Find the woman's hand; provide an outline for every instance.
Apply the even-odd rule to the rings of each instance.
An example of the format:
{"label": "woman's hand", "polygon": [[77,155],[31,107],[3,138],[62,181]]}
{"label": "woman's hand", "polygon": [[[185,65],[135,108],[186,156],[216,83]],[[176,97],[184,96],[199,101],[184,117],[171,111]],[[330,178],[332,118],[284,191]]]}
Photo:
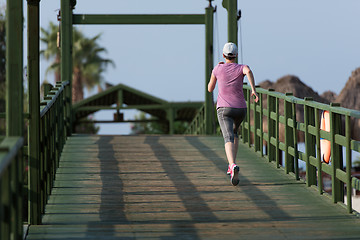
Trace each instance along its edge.
{"label": "woman's hand", "polygon": [[251,96],[255,99],[253,100],[257,103],[259,99],[259,98],[256,92],[254,91],[252,91]]}

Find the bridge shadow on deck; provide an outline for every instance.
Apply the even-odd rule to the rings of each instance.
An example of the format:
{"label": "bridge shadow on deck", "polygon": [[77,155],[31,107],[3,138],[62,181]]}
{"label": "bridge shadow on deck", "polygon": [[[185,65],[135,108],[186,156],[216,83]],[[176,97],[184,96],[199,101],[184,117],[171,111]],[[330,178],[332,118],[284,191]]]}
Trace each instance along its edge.
{"label": "bridge shadow on deck", "polygon": [[115,228],[116,224],[129,224],[125,212],[124,190],[123,181],[120,176],[120,172],[119,163],[115,156],[114,144],[112,142],[115,138],[112,136],[101,136],[95,143],[99,149],[97,157],[100,161],[100,180],[102,184],[101,187],[99,214],[100,221],[88,222],[87,227],[86,236],[89,238],[93,238],[95,233],[99,232],[99,222],[102,225],[106,225],[106,237],[115,236]]}
{"label": "bridge shadow on deck", "polygon": [[[200,195],[196,187],[183,171],[176,160],[173,157],[170,151],[165,145],[159,142],[159,136],[152,137],[148,136],[144,143],[149,144],[156,157],[160,162],[163,169],[168,175],[176,189],[176,193],[180,198],[186,209],[186,212],[190,214],[192,221],[171,221],[173,236],[168,236],[163,239],[179,239],[184,238],[184,231],[179,231],[179,229],[186,230],[186,235],[192,239],[200,239],[196,231],[194,223],[203,222],[216,222],[218,219],[206,202]],[[178,182],[179,178],[181,178],[181,182]]]}
{"label": "bridge shadow on deck", "polygon": [[[275,219],[279,220],[279,216],[283,221],[291,220],[293,218],[285,212],[278,204],[278,203],[257,187],[257,185],[263,186],[269,183],[252,183],[243,173],[246,169],[241,166],[241,163],[237,163],[240,167],[240,172],[239,174],[240,182],[238,187],[244,187],[251,188],[251,191],[243,191],[249,198],[252,202],[256,204],[258,208],[267,214],[271,219]],[[224,156],[220,156],[213,150],[198,139],[194,138],[186,137],[187,141],[195,148],[201,149],[201,153],[205,158],[210,160],[219,170],[225,172],[227,169],[227,162],[221,162],[219,163],[218,159],[224,158]],[[298,183],[292,182],[275,183],[276,185],[299,184],[304,184],[299,182]],[[237,158],[243,158],[242,153],[238,152]],[[275,184],[274,182],[270,184]]]}
{"label": "bridge shadow on deck", "polygon": [[307,188],[303,182],[296,181],[281,170],[276,168],[244,145],[239,145],[238,162],[240,169],[240,186],[232,187],[226,172],[227,166],[222,138],[216,137],[178,136],[74,136],[69,140],[63,153],[52,195],[44,217],[44,226],[31,226],[27,239],[172,239],[274,239],[358,239],[360,235],[360,221],[338,205],[332,204],[330,200]]}

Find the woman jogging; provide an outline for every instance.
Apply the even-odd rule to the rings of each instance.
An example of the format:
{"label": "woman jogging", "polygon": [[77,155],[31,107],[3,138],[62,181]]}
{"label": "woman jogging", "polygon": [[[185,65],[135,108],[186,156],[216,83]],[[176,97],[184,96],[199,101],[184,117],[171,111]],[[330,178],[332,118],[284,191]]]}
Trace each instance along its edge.
{"label": "woman jogging", "polygon": [[235,63],[238,52],[236,44],[229,42],[224,45],[223,52],[223,56],[225,59],[225,63],[221,62],[213,69],[209,84],[208,85],[208,91],[213,92],[217,81],[218,83],[217,114],[222,134],[224,138],[226,155],[229,163],[227,174],[230,174],[232,185],[236,186],[239,182],[239,168],[235,163],[238,147],[239,140],[238,137],[238,128],[246,115],[247,109],[246,103],[243,92],[243,79],[246,74],[252,90],[251,95],[257,103],[259,99],[256,92],[253,73],[247,65],[243,65]]}

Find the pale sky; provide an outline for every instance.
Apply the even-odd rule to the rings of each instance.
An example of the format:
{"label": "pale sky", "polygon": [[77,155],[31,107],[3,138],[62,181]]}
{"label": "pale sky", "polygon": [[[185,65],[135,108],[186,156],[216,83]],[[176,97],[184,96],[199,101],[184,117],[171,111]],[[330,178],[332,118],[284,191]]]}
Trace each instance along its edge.
{"label": "pale sky", "polygon": [[[339,94],[352,72],[360,66],[360,13],[360,1],[356,0],[339,1],[331,0],[306,0],[300,1],[278,0],[238,0],[238,8],[242,10],[241,29],[242,36],[243,62],[251,67],[254,73],[256,84],[268,79],[274,81],[288,74],[296,75],[306,84],[320,94],[329,89]],[[116,68],[110,67],[104,76],[105,81],[115,84],[122,83],[169,101],[203,101],[205,89],[205,49],[204,25],[80,25],[79,27],[88,38],[102,32],[100,44],[109,51],[104,57],[114,60]],[[203,14],[208,4],[206,0],[105,0],[101,1],[89,0],[78,0],[74,13],[133,14]],[[220,58],[223,45],[227,42],[227,12],[222,6],[222,0],[216,0],[211,3],[217,6],[214,25],[214,60],[215,64],[222,59]],[[41,26],[47,29],[49,21],[56,22],[56,15],[61,1],[43,0],[39,2],[41,7]],[[121,130],[115,123],[102,128],[101,133],[118,131],[121,135],[129,132],[129,124],[122,124]],[[42,82],[48,63],[41,61]],[[125,113],[125,118],[132,118],[131,113]],[[26,0],[24,0],[24,11],[26,15]],[[96,115],[96,118],[104,120],[104,117]],[[26,26],[23,33],[26,34]]]}

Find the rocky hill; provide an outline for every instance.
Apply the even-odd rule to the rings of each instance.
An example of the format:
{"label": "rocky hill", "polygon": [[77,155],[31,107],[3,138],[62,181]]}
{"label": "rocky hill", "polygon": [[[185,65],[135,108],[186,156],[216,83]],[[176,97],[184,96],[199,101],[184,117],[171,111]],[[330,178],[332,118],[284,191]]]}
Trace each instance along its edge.
{"label": "rocky hill", "polygon": [[323,93],[320,96],[330,102],[336,102],[337,94],[331,91],[327,91]]}
{"label": "rocky hill", "polygon": [[[347,82],[345,86],[337,97],[335,101],[341,103],[342,108],[343,107],[360,111],[360,68],[357,68],[357,69],[353,71]],[[352,137],[357,140],[360,140],[360,119],[352,119],[352,127],[351,125],[352,133]]]}
{"label": "rocky hill", "polygon": [[360,110],[360,68],[357,68],[357,69],[353,71],[347,82],[345,86],[337,97],[335,102],[340,102],[342,107],[358,110]]}
{"label": "rocky hill", "polygon": [[[330,103],[327,99],[321,96],[311,88],[302,82],[298,77],[292,75],[288,75],[278,79],[275,83],[268,80],[264,81],[259,84],[261,88],[268,89],[273,89],[277,92],[286,93],[291,92],[296,97],[302,99],[306,97],[312,97],[314,101],[325,103]],[[304,113],[302,105],[297,105],[296,112],[296,117],[298,122],[303,122],[304,118]],[[284,125],[280,123],[279,130],[279,136],[281,141],[284,141]],[[284,104],[282,99],[279,104],[279,111],[282,116],[284,112]],[[304,141],[304,134],[301,132],[299,132],[298,137],[298,141]],[[267,132],[267,120],[263,123],[263,127]],[[266,99],[264,99],[263,104],[266,109],[267,106]]]}
{"label": "rocky hill", "polygon": [[[268,80],[264,81],[259,84],[261,88],[268,89],[274,89],[275,91],[283,93],[292,92],[294,96],[302,99],[306,97],[312,97],[314,101],[321,102],[327,104],[331,102],[337,102],[341,103],[341,106],[347,108],[351,109],[360,110],[360,67],[354,71],[352,73],[344,88],[338,96],[333,92],[327,91],[320,95],[311,88],[305,84],[297,77],[292,75],[288,75],[281,78],[274,82]],[[360,140],[360,120],[352,119],[352,137],[355,139]],[[303,122],[304,116],[302,107],[298,106],[296,111],[297,121]],[[280,139],[283,140],[283,136],[284,126],[280,125]],[[279,108],[280,114],[283,114],[283,102],[280,102]],[[268,123],[264,122],[264,130],[267,131],[267,124]],[[266,100],[264,98],[263,103],[265,108],[267,107]],[[299,135],[299,141],[303,141],[303,135]]]}
{"label": "rocky hill", "polygon": [[262,88],[267,89],[271,88],[278,92],[285,93],[289,92],[293,93],[294,96],[300,98],[308,97],[312,97],[315,101],[325,103],[330,103],[327,99],[322,97],[310,87],[303,83],[298,77],[291,75],[287,75],[279,79],[274,83],[268,80],[264,81],[259,84]]}

